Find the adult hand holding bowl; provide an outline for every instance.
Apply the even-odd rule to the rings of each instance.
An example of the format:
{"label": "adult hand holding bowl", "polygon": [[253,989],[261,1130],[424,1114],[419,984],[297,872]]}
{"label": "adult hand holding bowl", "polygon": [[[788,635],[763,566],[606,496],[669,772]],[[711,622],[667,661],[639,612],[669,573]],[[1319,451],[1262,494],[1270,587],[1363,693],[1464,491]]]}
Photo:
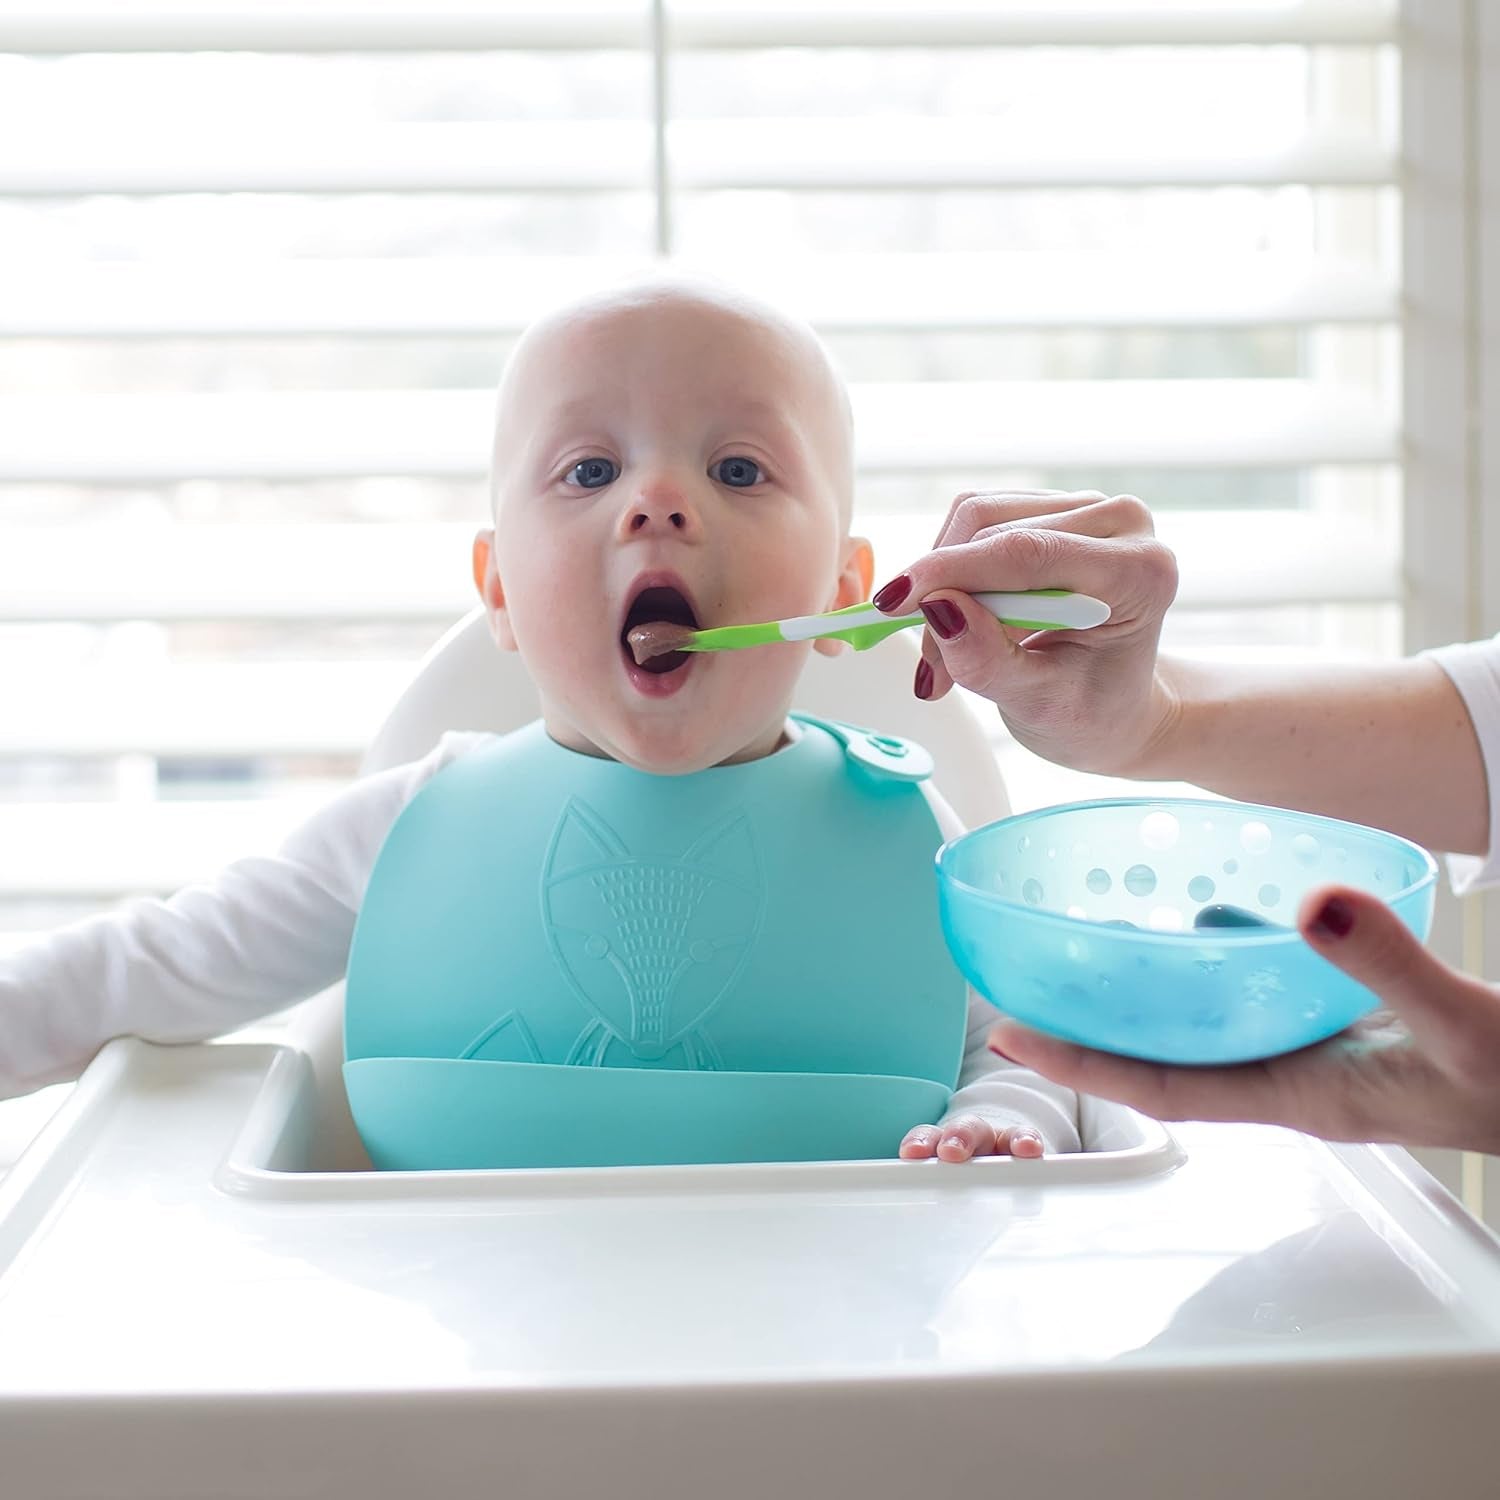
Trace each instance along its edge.
{"label": "adult hand holding bowl", "polygon": [[1234,1067],[1168,1067],[1095,1051],[1007,1020],[992,1028],[991,1048],[1068,1086],[1129,1105],[1158,1118],[1259,1122],[1283,1125],[1331,1140],[1396,1142],[1410,1145],[1500,1152],[1500,996],[1495,987],[1457,972],[1437,959],[1380,899],[1347,887],[1322,887],[1306,895],[1297,923],[1309,949],[1372,989],[1389,1010],[1360,1020],[1346,1032],[1315,1046],[1267,1061]]}
{"label": "adult hand holding bowl", "polygon": [[[999,821],[954,840],[938,854],[940,909],[950,950],[970,981],[1003,1012],[1072,1042],[1150,1061],[1184,1064],[1239,1064],[1291,1052],[1339,1033],[1376,1006],[1376,997],[1354,978],[1325,963],[1291,924],[1305,894],[1335,876],[1389,907],[1420,940],[1430,926],[1437,867],[1425,850],[1395,835],[1311,815],[1226,802],[1129,798],[1053,807]],[[1200,918],[1224,915],[1226,906],[1260,918],[1265,925],[1205,926]]]}

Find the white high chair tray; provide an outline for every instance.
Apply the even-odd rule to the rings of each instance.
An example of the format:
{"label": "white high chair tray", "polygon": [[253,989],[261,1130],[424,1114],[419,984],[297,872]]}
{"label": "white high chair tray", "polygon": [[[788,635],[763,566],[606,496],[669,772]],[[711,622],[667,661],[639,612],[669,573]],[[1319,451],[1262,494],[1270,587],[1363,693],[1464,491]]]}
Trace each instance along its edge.
{"label": "white high chair tray", "polygon": [[1270,1128],[1163,1128],[1117,1110],[1113,1150],[1039,1162],[857,1163],[553,1172],[391,1174],[306,1172],[311,1073],[297,1051],[243,1044],[172,1048],[113,1042],[0,1188],[0,1488],[9,1500],[32,1495],[152,1496],[469,1493],[526,1496],[929,1496],[965,1493],[1217,1497],[1344,1493],[1411,1497],[1441,1463],[1445,1495],[1495,1494],[1485,1437],[1500,1390],[1500,1263],[1496,1243],[1400,1151],[1322,1145]]}

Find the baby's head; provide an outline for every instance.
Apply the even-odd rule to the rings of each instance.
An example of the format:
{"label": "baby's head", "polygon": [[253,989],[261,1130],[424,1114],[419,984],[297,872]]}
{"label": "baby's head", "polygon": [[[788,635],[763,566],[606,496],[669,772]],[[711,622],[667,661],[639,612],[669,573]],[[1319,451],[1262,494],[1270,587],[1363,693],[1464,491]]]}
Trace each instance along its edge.
{"label": "baby's head", "polygon": [[791,644],[663,658],[639,667],[625,643],[626,630],[644,621],[669,620],[705,627],[772,620],[842,607],[868,597],[873,565],[868,544],[850,537],[852,434],[846,391],[811,328],[747,297],[703,282],[655,278],[589,297],[539,321],[521,338],[500,386],[492,471],[493,528],[475,538],[474,572],[498,645],[520,651],[538,687],[549,732],[564,745],[665,775],[766,755],[777,747],[808,646]]}

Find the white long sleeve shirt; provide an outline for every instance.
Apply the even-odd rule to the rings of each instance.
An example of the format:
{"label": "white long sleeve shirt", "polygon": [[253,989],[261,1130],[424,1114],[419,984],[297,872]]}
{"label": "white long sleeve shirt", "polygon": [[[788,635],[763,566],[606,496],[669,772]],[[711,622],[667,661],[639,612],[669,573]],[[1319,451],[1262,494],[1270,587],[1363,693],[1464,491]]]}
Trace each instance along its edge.
{"label": "white long sleeve shirt", "polygon": [[1461,894],[1500,882],[1500,637],[1448,646],[1423,653],[1445,670],[1463,699],[1479,741],[1489,790],[1489,835],[1487,852],[1484,856],[1450,855],[1447,862],[1454,891]]}
{"label": "white long sleeve shirt", "polygon": [[[486,733],[452,732],[423,759],[365,777],[344,790],[290,835],[276,855],[239,859],[206,883],[191,886],[164,900],[143,900],[49,933],[0,959],[0,1098],[77,1075],[105,1041],[126,1033],[162,1043],[202,1040],[234,1029],[336,983],[345,973],[356,917],[380,847],[403,807],[438,770],[496,737]],[[1072,1091],[997,1058],[983,1044],[997,1011],[971,992],[968,1031],[960,1081],[945,1118],[974,1112],[997,1124],[1033,1126],[1050,1153],[1081,1150],[1077,1100]],[[945,838],[962,830],[942,797],[929,790],[929,799]],[[848,1025],[862,1024],[857,1005],[849,1005]]]}

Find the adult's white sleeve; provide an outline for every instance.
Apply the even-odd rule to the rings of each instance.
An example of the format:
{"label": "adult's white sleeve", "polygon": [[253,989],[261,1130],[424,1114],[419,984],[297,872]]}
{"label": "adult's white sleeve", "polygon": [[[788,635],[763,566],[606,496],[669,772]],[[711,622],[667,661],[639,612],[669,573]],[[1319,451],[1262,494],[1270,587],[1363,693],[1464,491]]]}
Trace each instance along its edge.
{"label": "adult's white sleeve", "polygon": [[[989,1029],[1000,1017],[1000,1011],[970,988],[965,1052],[960,1076],[940,1125],[963,1115],[977,1115],[996,1126],[1029,1126],[1039,1133],[1046,1153],[1076,1152],[1083,1149],[1078,1096],[1072,1090],[991,1052],[985,1043]],[[955,812],[930,783],[921,784],[945,838],[953,838],[965,830]]]}
{"label": "adult's white sleeve", "polygon": [[1481,856],[1454,854],[1447,856],[1450,880],[1457,895],[1500,882],[1500,637],[1442,647],[1422,653],[1444,669],[1462,697],[1479,741],[1489,792],[1489,837],[1487,854]]}
{"label": "adult's white sleeve", "polygon": [[0,957],[0,1098],[76,1076],[106,1041],[126,1033],[162,1043],[202,1040],[231,1030],[327,987],[344,973],[356,915],[377,854],[398,813],[428,777],[483,736],[451,733],[424,759],[361,779],[336,796],[289,836],[275,855],[241,858],[208,880],[163,899],[136,900],[114,911],[55,930]]}

